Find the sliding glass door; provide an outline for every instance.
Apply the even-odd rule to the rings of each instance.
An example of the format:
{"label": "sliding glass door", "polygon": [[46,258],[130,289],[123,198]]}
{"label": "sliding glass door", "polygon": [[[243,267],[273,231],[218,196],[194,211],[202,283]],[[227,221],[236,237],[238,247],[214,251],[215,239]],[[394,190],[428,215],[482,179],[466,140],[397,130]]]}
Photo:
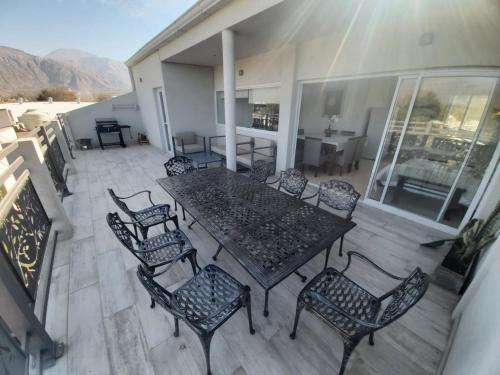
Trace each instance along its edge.
{"label": "sliding glass door", "polygon": [[495,77],[464,77],[450,76],[442,77],[431,76],[401,78],[395,96],[384,139],[373,176],[368,197],[383,204],[457,228],[462,221],[474,198],[498,143],[499,127],[499,86]]}

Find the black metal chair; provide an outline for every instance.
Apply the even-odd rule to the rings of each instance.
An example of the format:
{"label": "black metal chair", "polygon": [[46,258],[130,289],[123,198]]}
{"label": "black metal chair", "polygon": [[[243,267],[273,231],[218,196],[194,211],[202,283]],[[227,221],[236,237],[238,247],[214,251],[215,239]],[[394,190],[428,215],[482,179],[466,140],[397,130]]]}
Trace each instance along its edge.
{"label": "black metal chair", "polygon": [[[334,209],[342,211],[347,211],[346,218],[350,220],[359,199],[361,194],[357,192],[353,186],[347,182],[336,180],[332,180],[320,183],[319,187],[317,192],[311,196],[302,198],[304,200],[310,199],[314,197],[318,196],[316,206],[319,206],[321,202]],[[339,256],[342,256],[342,252],[344,237],[342,235],[339,250]],[[327,267],[328,259],[331,250],[327,248],[327,252],[325,264],[325,268]]]}
{"label": "black metal chair", "polygon": [[157,274],[152,275],[140,266],[138,267],[137,276],[150,295],[152,301],[156,302],[173,315],[175,324],[174,338],[179,336],[179,320],[184,321],[198,336],[202,345],[206,361],[207,375],[211,375],[210,354],[210,344],[215,331],[242,307],[247,307],[250,335],[255,333],[252,322],[250,288],[243,285],[230,275],[215,265],[209,265],[199,271],[195,276],[173,292],[168,291],[156,282],[153,277],[165,272],[169,267]]}
{"label": "black metal chair", "polygon": [[[166,171],[167,176],[171,177],[174,176],[189,173],[196,171],[196,168],[194,167],[193,160],[186,157],[178,155],[171,158],[164,164]],[[185,210],[182,206],[183,220],[186,220],[185,215]],[[175,209],[177,212],[177,201],[174,199]],[[194,221],[189,225],[189,229],[193,225],[195,221]]]}
{"label": "black metal chair", "polygon": [[279,190],[283,189],[284,190],[295,197],[300,199],[307,185],[308,180],[301,171],[293,168],[290,168],[281,172],[279,179],[267,183],[270,185],[274,184],[277,182],[279,182],[277,189]]}
{"label": "black metal chair", "polygon": [[[137,236],[137,228],[141,232],[143,239],[147,238],[149,228],[163,223],[165,231],[168,231],[167,222],[172,220],[177,230],[179,227],[177,215],[170,215],[170,205],[166,204],[155,204],[151,198],[151,191],[147,190],[141,191],[126,197],[120,197],[116,195],[112,188],[108,188],[108,191],[112,199],[121,210],[129,216],[133,223],[135,235]],[[148,193],[148,199],[152,206],[137,211],[131,210],[126,203],[125,200],[138,196],[145,193]]]}
{"label": "black metal chair", "polygon": [[[374,346],[374,333],[400,318],[423,297],[428,287],[429,281],[428,276],[418,267],[406,278],[396,276],[386,271],[364,256],[356,252],[349,251],[348,256],[348,262],[346,267],[340,272],[333,268],[327,268],[310,281],[299,294],[297,302],[296,312],[293,329],[290,335],[290,339],[295,339],[298,322],[302,308],[310,311],[324,320],[341,335],[344,345],[344,352],[339,375],[344,373],[346,366],[352,352],[362,339],[369,334],[369,344]],[[401,282],[397,287],[379,297],[375,296],[344,275],[350,266],[352,256],[356,256],[387,276]]]}
{"label": "black metal chair", "polygon": [[[154,273],[156,268],[172,263],[179,257],[183,260],[187,258],[190,262],[193,270],[193,274],[196,274],[196,252],[188,238],[182,231],[177,229],[170,231],[142,240],[132,233],[126,224],[133,224],[122,221],[117,212],[114,213],[108,213],[106,217],[109,226],[119,240],[146,268],[150,273]],[[152,306],[154,305],[152,300]]]}
{"label": "black metal chair", "polygon": [[265,183],[269,177],[274,174],[275,166],[273,161],[257,160],[253,163],[249,177],[254,180],[261,183]]}

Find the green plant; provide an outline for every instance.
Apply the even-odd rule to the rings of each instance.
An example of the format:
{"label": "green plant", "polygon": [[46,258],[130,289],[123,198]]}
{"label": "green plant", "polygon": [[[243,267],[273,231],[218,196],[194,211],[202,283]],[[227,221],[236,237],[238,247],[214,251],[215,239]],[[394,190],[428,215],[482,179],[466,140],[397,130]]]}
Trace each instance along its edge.
{"label": "green plant", "polygon": [[463,262],[470,262],[478,252],[496,239],[500,228],[500,203],[497,203],[496,207],[486,220],[478,219],[473,219],[468,222],[461,232],[461,237],[463,241],[463,245],[458,254]]}

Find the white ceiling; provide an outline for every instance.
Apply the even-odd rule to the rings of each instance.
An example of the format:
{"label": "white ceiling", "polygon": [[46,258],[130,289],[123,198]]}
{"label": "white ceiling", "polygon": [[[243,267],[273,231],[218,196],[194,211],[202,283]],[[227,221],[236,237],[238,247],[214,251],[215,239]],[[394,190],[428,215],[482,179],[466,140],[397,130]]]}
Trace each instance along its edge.
{"label": "white ceiling", "polygon": [[[356,8],[357,1],[328,0],[330,1],[314,0],[302,1],[296,0],[288,0],[238,24],[234,25],[231,29],[235,31],[235,54],[237,59],[248,57],[284,46],[288,43],[294,42],[340,31],[346,28]],[[217,34],[194,46],[168,59],[169,62],[212,66],[222,64],[222,48],[221,35]]]}

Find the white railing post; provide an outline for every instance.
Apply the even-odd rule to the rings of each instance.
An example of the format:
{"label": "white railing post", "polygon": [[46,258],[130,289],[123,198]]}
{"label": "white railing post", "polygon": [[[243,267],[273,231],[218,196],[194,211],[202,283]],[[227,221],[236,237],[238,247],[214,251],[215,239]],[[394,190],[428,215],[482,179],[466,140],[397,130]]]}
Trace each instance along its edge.
{"label": "white railing post", "polygon": [[[16,160],[18,156],[22,156],[24,160],[23,167],[29,170],[32,182],[48,216],[52,221],[53,228],[59,232],[59,238],[64,239],[68,239],[72,237],[73,233],[73,227],[60,199],[60,198],[45,162],[43,153],[36,138],[23,138],[16,141],[19,147],[7,156],[8,163],[12,163]],[[17,178],[21,175],[23,168],[19,168],[13,175]]]}

